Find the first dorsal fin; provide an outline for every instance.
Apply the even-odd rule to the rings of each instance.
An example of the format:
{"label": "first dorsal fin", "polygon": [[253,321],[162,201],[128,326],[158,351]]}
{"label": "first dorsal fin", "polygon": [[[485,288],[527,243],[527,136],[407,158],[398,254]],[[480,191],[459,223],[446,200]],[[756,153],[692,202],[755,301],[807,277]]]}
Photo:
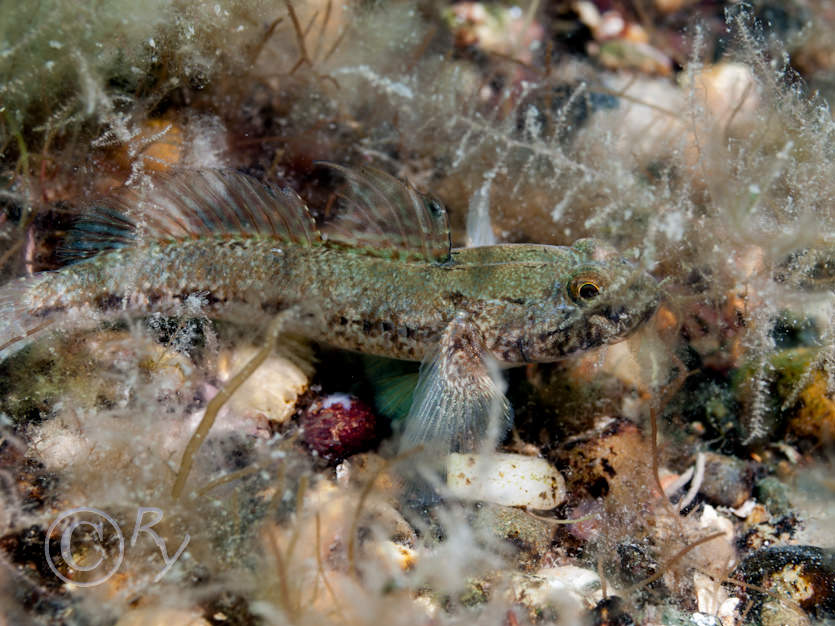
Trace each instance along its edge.
{"label": "first dorsal fin", "polygon": [[291,189],[276,189],[235,170],[202,170],[184,170],[154,178],[149,189],[126,187],[87,210],[76,224],[61,252],[64,258],[69,261],[85,259],[107,250],[132,245],[139,236],[148,240],[159,239],[172,240],[224,235],[253,235],[273,237],[307,247],[321,239],[313,219],[301,198]]}
{"label": "first dorsal fin", "polygon": [[350,186],[349,192],[339,196],[344,205],[343,212],[327,231],[328,239],[373,253],[384,254],[399,258],[443,262],[449,261],[451,253],[451,237],[447,213],[440,201],[429,195],[417,191],[414,187],[385,172],[372,167],[349,168],[327,162],[318,162],[342,174]]}

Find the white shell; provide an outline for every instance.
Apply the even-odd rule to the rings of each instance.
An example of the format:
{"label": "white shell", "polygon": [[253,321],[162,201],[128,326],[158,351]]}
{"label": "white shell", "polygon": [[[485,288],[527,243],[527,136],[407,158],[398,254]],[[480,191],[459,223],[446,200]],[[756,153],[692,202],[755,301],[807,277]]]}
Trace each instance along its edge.
{"label": "white shell", "polygon": [[[233,412],[246,415],[261,414],[273,422],[284,423],[292,416],[298,396],[305,392],[308,386],[308,377],[297,365],[288,359],[278,355],[272,355],[266,359],[232,396],[228,404]],[[246,364],[256,352],[256,348],[244,348],[229,352],[220,353],[218,377],[225,383]]]}
{"label": "white shell", "polygon": [[191,611],[179,609],[162,607],[150,607],[132,610],[122,615],[115,626],[163,626],[167,624],[177,624],[181,626],[209,626],[208,622],[202,617],[198,611]]}
{"label": "white shell", "polygon": [[452,494],[456,497],[467,500],[487,501],[507,506],[523,506],[535,509],[546,510],[556,508],[565,498],[565,483],[559,472],[544,459],[535,457],[513,454],[478,455],[474,454],[450,454],[447,459],[447,485]]}

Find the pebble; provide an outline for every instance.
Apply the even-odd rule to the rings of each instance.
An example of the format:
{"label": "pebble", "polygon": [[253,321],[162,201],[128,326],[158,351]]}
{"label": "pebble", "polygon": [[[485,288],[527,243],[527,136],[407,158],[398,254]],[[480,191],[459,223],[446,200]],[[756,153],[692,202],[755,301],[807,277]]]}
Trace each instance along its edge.
{"label": "pebble", "polygon": [[456,46],[462,49],[477,47],[486,52],[499,54],[503,56],[510,56],[524,63],[531,63],[533,58],[531,51],[540,43],[544,33],[544,28],[533,19],[498,3],[464,2],[456,2],[443,12],[444,18],[453,34]]}
{"label": "pebble", "polygon": [[[728,590],[721,582],[721,578],[714,579],[699,572],[693,574],[693,586],[697,602],[699,613],[693,614],[692,620],[696,620],[696,616],[700,616],[701,621],[707,624],[715,624],[721,626],[723,621],[728,621],[733,624],[735,613],[740,602],[738,598],[729,596]],[[708,617],[712,618],[716,622],[705,621]]]}
{"label": "pebble", "polygon": [[779,478],[772,476],[768,476],[756,482],[755,489],[755,494],[758,499],[772,515],[779,516],[785,515],[789,513],[791,509],[788,497],[788,488]]}
{"label": "pebble", "polygon": [[585,626],[631,626],[635,623],[633,619],[626,611],[623,600],[616,596],[610,596],[600,601],[588,615],[584,621]]}
{"label": "pebble", "polygon": [[705,613],[701,613],[697,612],[690,615],[690,622],[695,626],[722,626],[721,620],[716,616]]}
{"label": "pebble", "polygon": [[737,508],[741,506],[751,497],[754,474],[753,468],[748,464],[736,458],[709,452],[705,454],[705,464],[704,479],[699,492],[713,504],[733,508]]}
{"label": "pebble", "polygon": [[[652,553],[651,546],[642,542],[634,541],[625,541],[617,545],[617,570],[619,578],[625,585],[633,585],[649,578],[657,572],[659,565]],[[648,586],[652,589],[663,589],[663,580],[657,580]]]}
{"label": "pebble", "polygon": [[[582,503],[591,500],[609,503],[624,513],[636,510],[635,502],[654,502],[657,496],[651,471],[651,447],[636,425],[626,420],[613,419],[601,420],[597,428],[565,442],[558,454],[560,462],[566,465],[565,474],[572,500]],[[627,525],[637,522],[637,513],[635,518],[622,517],[613,521]],[[578,511],[579,516],[592,511],[587,505],[579,507],[585,512]],[[581,529],[577,525],[572,525],[572,531]]]}
{"label": "pebble", "polygon": [[561,475],[546,459],[516,454],[499,453],[494,455],[452,454],[447,457],[447,486],[455,497],[466,500],[487,501],[506,506],[521,506],[542,510],[552,510],[566,499],[565,483]]}
{"label": "pebble", "polygon": [[[786,598],[804,610],[811,617],[818,619],[835,617],[835,552],[807,545],[764,547],[746,557],[738,566],[731,577],[748,585],[747,593],[753,602],[752,615],[761,614],[763,623],[777,624],[788,616],[785,609],[790,608],[776,598]],[[769,596],[760,592],[750,586],[761,587],[770,591]],[[791,619],[791,623],[798,623],[799,616]],[[796,609],[790,612],[797,615]],[[741,588],[740,593],[747,592]]]}
{"label": "pebble", "polygon": [[829,445],[835,438],[835,403],[829,394],[827,377],[825,373],[820,371],[816,371],[811,374],[809,382],[799,393],[796,411],[788,423],[788,428],[795,436],[808,438],[822,445]]}
{"label": "pebble", "polygon": [[722,535],[692,549],[688,554],[687,562],[698,571],[708,573],[721,578],[729,571],[736,561],[736,552],[735,545],[736,539],[733,522],[728,518],[719,514],[711,505],[705,505],[698,523],[700,531],[699,536],[704,536],[717,532],[722,532]]}
{"label": "pebble", "polygon": [[208,622],[198,613],[181,609],[156,607],[152,608],[143,608],[132,610],[122,615],[114,626],[165,626],[169,625],[186,626],[210,626]]}
{"label": "pebble", "polygon": [[752,122],[760,102],[760,96],[756,80],[750,67],[744,63],[723,62],[710,66],[706,66],[693,77],[693,92],[719,126],[732,122],[736,130]]}
{"label": "pebble", "polygon": [[485,533],[506,541],[513,545],[517,553],[517,565],[526,568],[535,567],[550,547],[557,526],[517,508],[503,506],[487,503],[479,503],[474,508],[470,521],[474,531]]}
{"label": "pebble", "polygon": [[523,605],[529,610],[533,621],[537,622],[543,618],[551,617],[559,623],[568,623],[579,624],[583,614],[594,607],[603,599],[601,582],[598,574],[590,570],[571,565],[564,565],[557,567],[541,569],[534,574],[515,574],[511,579],[511,596],[513,601]]}
{"label": "pebble", "polygon": [[665,606],[660,617],[660,623],[666,626],[722,626],[722,622],[714,616],[710,616],[700,612],[686,612],[679,610],[672,606]]}
{"label": "pebble", "polygon": [[352,456],[336,466],[335,471],[338,487],[343,488],[353,488],[361,490],[365,488],[369,481],[374,481],[374,493],[381,497],[385,497],[393,503],[397,501],[397,497],[402,488],[402,483],[384,458],[375,452],[363,452]]}
{"label": "pebble", "polygon": [[414,567],[418,558],[418,552],[410,547],[394,541],[388,540],[369,540],[363,546],[363,552],[371,559],[373,563],[380,570],[388,573],[399,571],[408,571]]}
{"label": "pebble", "polygon": [[[231,397],[227,406],[235,413],[245,415],[262,414],[271,421],[280,424],[285,422],[293,415],[297,398],[308,389],[308,376],[296,363],[284,357],[275,355],[267,358]],[[218,359],[218,378],[225,383],[233,376],[254,356],[257,348],[247,347],[221,353]]]}
{"label": "pebble", "polygon": [[760,622],[762,626],[811,626],[811,620],[803,613],[798,611],[792,607],[786,606],[782,603],[769,601],[765,603],[760,613]]}

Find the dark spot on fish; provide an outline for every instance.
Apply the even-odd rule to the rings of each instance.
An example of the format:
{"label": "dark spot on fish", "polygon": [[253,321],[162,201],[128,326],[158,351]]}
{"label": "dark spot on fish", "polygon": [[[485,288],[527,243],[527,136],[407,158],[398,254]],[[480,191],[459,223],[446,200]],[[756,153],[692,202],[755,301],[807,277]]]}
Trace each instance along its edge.
{"label": "dark spot on fish", "polygon": [[445,292],[444,297],[449,300],[454,307],[461,309],[466,308],[466,303],[467,299],[460,291],[456,291]]}
{"label": "dark spot on fish", "polygon": [[102,294],[96,298],[95,302],[97,310],[104,312],[121,308],[124,301],[124,296],[113,294]]}
{"label": "dark spot on fish", "polygon": [[393,328],[393,326],[390,322],[384,321],[382,321],[381,324],[382,330],[385,332],[391,332]]}
{"label": "dark spot on fish", "polygon": [[[202,301],[208,306],[214,306],[220,303],[226,303],[226,298],[221,299],[214,294],[210,292],[204,294],[200,294]],[[270,303],[272,312],[276,313],[283,308],[281,303],[278,301],[274,301]],[[184,300],[194,294],[190,293],[180,297]]]}
{"label": "dark spot on fish", "polygon": [[616,473],[615,469],[609,463],[608,459],[604,458],[601,461],[602,467],[604,472],[608,474],[611,477],[615,477]]}
{"label": "dark spot on fish", "polygon": [[578,347],[582,350],[588,349],[598,344],[599,328],[590,324],[586,324],[583,328],[581,343]]}
{"label": "dark spot on fish", "polygon": [[347,325],[348,324],[348,320],[346,317],[342,316],[339,319],[339,324],[343,326]]}
{"label": "dark spot on fish", "polygon": [[527,354],[525,342],[523,338],[519,338],[516,342],[516,346],[518,350],[520,356],[520,360],[525,363],[530,362]]}
{"label": "dark spot on fish", "polygon": [[265,313],[273,315],[278,313],[282,309],[281,304],[277,301],[267,301],[261,303],[261,310]]}
{"label": "dark spot on fish", "polygon": [[65,311],[67,307],[59,306],[52,306],[34,310],[30,312],[32,316],[41,318],[45,318],[55,313],[61,313]]}

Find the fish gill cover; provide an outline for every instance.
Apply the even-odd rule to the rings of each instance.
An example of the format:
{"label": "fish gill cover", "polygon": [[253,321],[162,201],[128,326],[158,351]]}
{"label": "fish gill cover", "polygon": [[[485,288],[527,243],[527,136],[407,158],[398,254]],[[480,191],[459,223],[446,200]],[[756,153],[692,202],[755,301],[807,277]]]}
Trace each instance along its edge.
{"label": "fish gill cover", "polygon": [[[9,623],[64,624],[462,624],[807,624],[834,615],[832,450],[835,416],[833,76],[835,14],[826,2],[408,2],[103,2],[92,4],[0,2],[0,343],[22,309],[23,285],[72,272],[90,293],[68,322],[33,334],[0,364],[0,612]],[[254,198],[276,197],[309,229],[306,204],[323,235],[312,248],[378,250],[349,280],[329,280],[335,297],[304,309],[325,328],[319,336],[275,322],[289,297],[304,306],[306,291],[340,274],[318,256],[266,290],[239,290],[247,306],[219,316],[219,294],[205,286],[222,274],[232,290],[298,253],[291,235],[258,247],[229,224],[250,218],[264,230],[287,209],[231,207],[213,184],[196,205],[189,185],[176,197],[164,181],[199,171],[205,180],[251,179]],[[554,363],[499,368],[496,360],[537,361],[522,338],[548,315],[528,302],[546,296],[580,310],[614,282],[603,265],[617,258],[631,277],[650,274],[664,298],[643,300],[649,318],[623,341],[597,348],[590,337],[609,330],[646,296],[641,289],[594,315],[564,317],[565,341],[580,349]],[[95,252],[110,251],[116,284],[136,285],[138,251],[176,252],[164,282],[180,289],[162,308],[165,292],[143,291],[143,307],[96,290]],[[402,266],[468,267],[468,279],[449,294],[417,289],[398,310],[400,326],[362,305],[398,294]],[[489,321],[519,310],[526,322],[493,325],[495,353],[484,354],[482,327],[452,318],[443,338],[413,323],[426,310],[472,311],[473,297],[499,293],[498,278],[515,290],[479,312]],[[402,444],[411,418],[454,433],[474,405],[484,419],[454,451],[421,434],[419,450]],[[394,239],[409,204],[428,235],[403,253]],[[426,366],[367,355],[391,335]],[[547,254],[573,259],[539,292],[535,278]],[[502,244],[548,244],[513,248],[526,261],[511,271]],[[148,208],[163,194],[181,213]],[[373,182],[365,191],[350,188],[353,171]],[[261,254],[241,273],[234,262]]]}

